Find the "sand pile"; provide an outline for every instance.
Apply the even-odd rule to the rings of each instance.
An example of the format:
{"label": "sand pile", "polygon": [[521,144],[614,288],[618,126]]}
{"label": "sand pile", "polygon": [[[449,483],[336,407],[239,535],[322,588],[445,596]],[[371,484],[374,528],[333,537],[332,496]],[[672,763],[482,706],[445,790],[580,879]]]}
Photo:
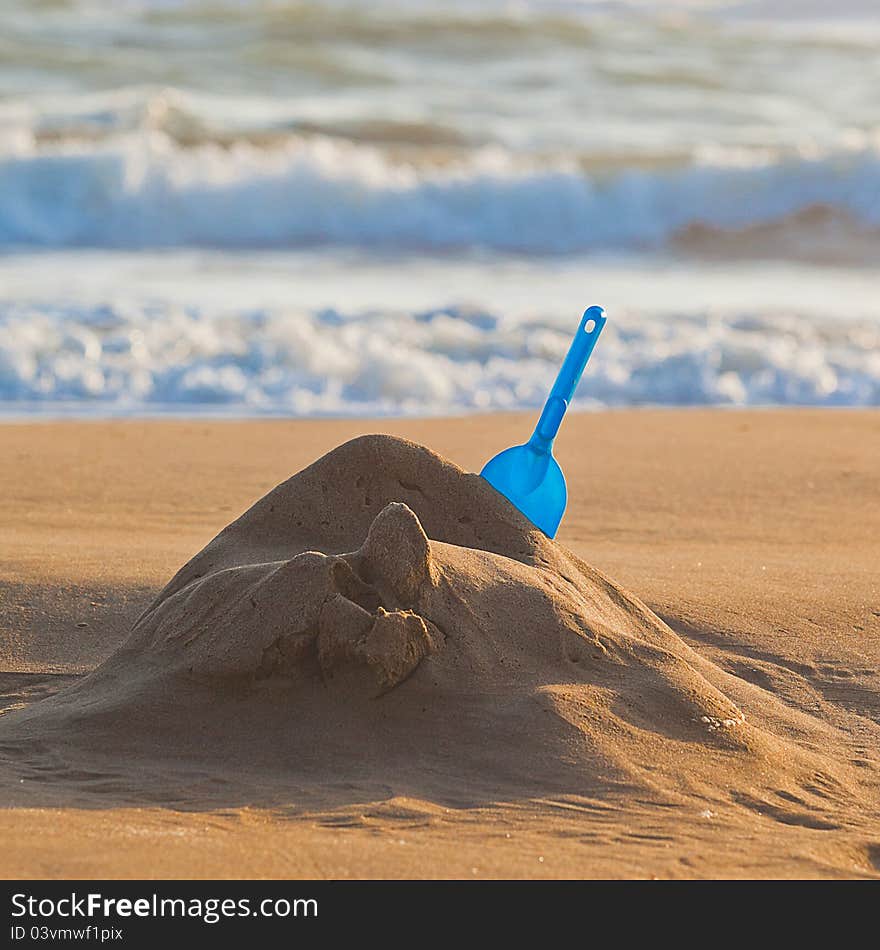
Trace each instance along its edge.
{"label": "sand pile", "polygon": [[[130,664],[131,656],[148,657],[162,678],[180,672],[218,678],[317,675],[328,685],[344,674],[347,686],[378,696],[414,675],[421,690],[495,693],[530,685],[578,682],[620,691],[635,717],[676,720],[683,735],[707,733],[706,721],[741,725],[743,714],[688,663],[695,657],[673,633],[637,601],[543,535],[479,477],[464,473],[423,448],[392,438],[368,437],[346,444],[274,490],[229,527],[179,572],[136,626],[124,652],[104,669]],[[591,704],[603,707],[596,690]]]}
{"label": "sand pile", "polygon": [[[700,658],[640,601],[538,531],[488,484],[417,445],[390,437],[370,435],[339,447],[262,498],[181,569],[138,621],[124,646],[76,686],[3,720],[4,740],[15,733],[68,750],[76,744],[96,760],[115,755],[116,767],[149,760],[138,788],[155,782],[168,761],[186,761],[190,796],[214,781],[234,800],[281,799],[290,788],[319,788],[341,799],[377,790],[466,803],[548,793],[607,794],[649,787],[675,793],[752,795],[767,783],[827,797],[846,793],[839,777],[818,769],[807,746],[825,742],[819,725]],[[83,768],[83,759],[56,750],[53,776]]]}

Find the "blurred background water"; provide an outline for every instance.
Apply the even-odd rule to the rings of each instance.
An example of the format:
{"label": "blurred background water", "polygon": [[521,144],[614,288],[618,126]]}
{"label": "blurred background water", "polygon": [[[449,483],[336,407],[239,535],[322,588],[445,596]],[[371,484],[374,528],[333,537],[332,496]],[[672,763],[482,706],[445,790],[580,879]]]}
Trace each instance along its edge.
{"label": "blurred background water", "polygon": [[875,0],[627,3],[376,0],[0,0],[0,412],[7,414],[433,414],[540,405],[584,306],[600,302],[612,317],[579,393],[578,405],[880,404],[880,9]]}

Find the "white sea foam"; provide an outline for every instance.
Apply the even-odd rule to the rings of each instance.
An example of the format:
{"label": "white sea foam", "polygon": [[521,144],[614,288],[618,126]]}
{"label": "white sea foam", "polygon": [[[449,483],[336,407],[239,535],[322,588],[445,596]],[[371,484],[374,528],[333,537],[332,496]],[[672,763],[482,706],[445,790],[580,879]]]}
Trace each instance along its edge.
{"label": "white sea foam", "polygon": [[525,162],[500,149],[485,149],[462,161],[436,169],[392,160],[375,148],[323,138],[295,139],[276,149],[202,147],[182,150],[162,133],[140,133],[109,144],[26,149],[0,160],[0,243],[46,246],[157,247],[169,246],[276,247],[322,244],[428,249],[479,246],[500,250],[545,253],[571,252],[600,247],[660,246],[694,225],[729,231],[785,220],[815,207],[837,211],[868,231],[880,230],[880,154],[873,149],[811,159],[696,165],[671,171],[634,169],[603,175],[582,173],[568,163],[540,166]]}
{"label": "white sea foam", "polygon": [[880,85],[880,36],[870,0],[842,0],[831,13],[817,0],[679,0],[662,6],[642,0],[451,0],[446,4],[400,0],[131,0],[113,4],[84,0],[35,7],[29,0],[5,0],[0,48],[0,411],[287,413],[434,413],[537,406],[566,346],[574,311],[590,302],[605,304],[612,318],[582,388],[580,404],[877,404],[880,231],[880,140],[875,91]]}
{"label": "white sea foam", "polygon": [[[445,308],[422,312],[261,309],[227,312],[156,303],[76,308],[7,304],[0,309],[0,405],[7,413],[42,405],[44,412],[65,404],[82,413],[145,413],[173,410],[308,415],[432,414],[535,407],[541,403],[568,344],[570,327],[553,318],[516,319],[485,311]],[[874,323],[840,320],[827,325],[799,314],[720,315],[697,313],[668,320],[647,320],[638,314],[618,315],[608,325],[578,395],[577,406],[790,404],[880,406],[880,328]]]}

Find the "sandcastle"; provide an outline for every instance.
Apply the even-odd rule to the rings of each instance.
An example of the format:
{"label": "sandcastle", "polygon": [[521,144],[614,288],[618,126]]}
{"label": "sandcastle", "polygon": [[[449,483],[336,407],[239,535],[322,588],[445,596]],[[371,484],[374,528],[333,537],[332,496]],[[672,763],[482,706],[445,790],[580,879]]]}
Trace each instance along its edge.
{"label": "sandcastle", "polygon": [[[226,528],[180,570],[135,624],[123,646],[75,685],[0,721],[5,743],[17,736],[70,757],[69,770],[82,770],[71,749],[78,746],[100,763],[151,762],[145,782],[164,782],[161,763],[186,758],[210,774],[213,762],[232,763],[250,789],[235,800],[285,800],[293,789],[335,788],[344,800],[357,787],[445,800],[486,800],[547,794],[608,795],[645,786],[672,796],[728,797],[736,786],[751,801],[768,782],[799,797],[822,784],[823,809],[843,785],[824,770],[808,749],[826,740],[822,726],[700,656],[634,596],[537,529],[487,483],[416,444],[386,436],[365,436],[344,444],[272,490]],[[791,742],[793,735],[810,735],[808,744]]]}

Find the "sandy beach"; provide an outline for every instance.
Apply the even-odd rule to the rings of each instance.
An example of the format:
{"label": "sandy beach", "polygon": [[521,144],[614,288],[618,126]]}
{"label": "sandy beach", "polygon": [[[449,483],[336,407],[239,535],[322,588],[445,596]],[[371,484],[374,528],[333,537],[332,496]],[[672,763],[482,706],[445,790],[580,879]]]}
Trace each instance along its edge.
{"label": "sandy beach", "polygon": [[[880,128],[880,18],[874,2],[576,0],[421,0],[141,0],[129,2],[5,0],[0,54],[0,879],[129,880],[211,880],[292,892],[320,879],[555,879],[880,878]],[[68,918],[33,908],[10,917],[12,939],[76,935]],[[109,932],[159,942],[161,915],[141,924],[105,910]],[[555,536],[564,488],[547,450],[565,414],[553,451],[567,478],[568,508]],[[481,470],[497,454],[530,438],[532,449]],[[375,909],[334,904],[336,917],[368,919]],[[481,893],[476,913],[497,917]]]}
{"label": "sandy beach", "polygon": [[[86,675],[118,650],[135,622],[175,572],[264,494],[341,443],[369,432],[409,438],[472,473],[496,450],[522,440],[532,416],[514,414],[431,420],[28,422],[0,426],[0,833],[3,877],[880,877],[880,544],[880,415],[875,411],[782,410],[630,410],[576,415],[568,419],[558,455],[569,482],[570,505],[555,545],[545,551],[612,579],[594,609],[608,621],[608,655],[616,650],[614,610],[665,640],[643,656],[659,677],[641,689],[639,653],[627,653],[614,677],[586,682],[593,695],[611,697],[608,708],[576,724],[571,711],[580,701],[555,660],[542,666],[539,705],[517,707],[511,735],[482,735],[462,712],[462,757],[490,748],[484,774],[472,762],[450,778],[435,775],[434,742],[456,764],[456,734],[413,718],[415,689],[428,690],[425,664],[453,662],[454,636],[406,681],[362,707],[383,709],[397,742],[415,750],[405,764],[377,754],[355,774],[347,745],[332,748],[319,720],[284,719],[286,696],[272,675],[262,683],[259,704],[246,689],[194,694],[190,710],[202,733],[175,741],[191,700],[181,696],[151,723],[151,705],[108,706],[98,729],[83,691]],[[236,742],[257,746],[259,716],[270,710],[277,737],[310,729],[322,740],[320,774],[285,756],[283,743],[241,759]],[[55,719],[41,741],[39,716],[21,733],[12,721],[71,687],[82,698],[73,715]],[[717,739],[713,712],[678,730],[675,716],[688,704],[730,704],[717,722],[742,725],[746,738]],[[429,521],[419,515],[444,572],[477,570],[455,567],[454,544],[435,545]],[[249,722],[250,732],[226,736],[226,718]],[[483,559],[481,569],[490,578],[509,562]],[[457,667],[442,667],[446,692],[456,686]],[[117,705],[130,686],[113,685]],[[501,708],[505,681],[494,680]],[[340,780],[328,777],[336,755]],[[517,635],[540,641],[538,628]]]}

